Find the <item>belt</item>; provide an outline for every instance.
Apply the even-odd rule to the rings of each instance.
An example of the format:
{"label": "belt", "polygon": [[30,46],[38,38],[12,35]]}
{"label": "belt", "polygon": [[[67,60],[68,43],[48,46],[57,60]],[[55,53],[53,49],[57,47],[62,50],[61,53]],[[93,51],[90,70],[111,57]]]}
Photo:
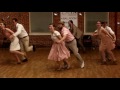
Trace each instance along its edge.
{"label": "belt", "polygon": [[26,36],[23,37],[19,39],[22,39],[28,37]]}
{"label": "belt", "polygon": [[69,43],[73,41],[75,39],[72,40],[65,43]]}

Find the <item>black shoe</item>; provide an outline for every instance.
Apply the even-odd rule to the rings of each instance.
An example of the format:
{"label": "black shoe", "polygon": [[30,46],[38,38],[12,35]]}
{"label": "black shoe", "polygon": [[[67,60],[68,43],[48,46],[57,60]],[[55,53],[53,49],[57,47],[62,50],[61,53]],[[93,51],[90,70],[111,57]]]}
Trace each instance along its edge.
{"label": "black shoe", "polygon": [[107,58],[107,59],[109,62],[112,61],[110,58]]}
{"label": "black shoe", "polygon": [[28,61],[27,57],[26,59],[22,60],[22,62],[27,62]]}
{"label": "black shoe", "polygon": [[101,64],[102,65],[107,65],[107,62],[106,61],[102,61]]}
{"label": "black shoe", "polygon": [[17,64],[23,64],[21,62],[17,62]]}
{"label": "black shoe", "polygon": [[111,65],[117,65],[117,61],[112,61]]}
{"label": "black shoe", "polygon": [[62,69],[66,69],[68,66],[69,65],[65,64],[64,65],[62,68]]}
{"label": "black shoe", "polygon": [[36,49],[35,45],[33,45],[33,46],[33,50],[35,53]]}

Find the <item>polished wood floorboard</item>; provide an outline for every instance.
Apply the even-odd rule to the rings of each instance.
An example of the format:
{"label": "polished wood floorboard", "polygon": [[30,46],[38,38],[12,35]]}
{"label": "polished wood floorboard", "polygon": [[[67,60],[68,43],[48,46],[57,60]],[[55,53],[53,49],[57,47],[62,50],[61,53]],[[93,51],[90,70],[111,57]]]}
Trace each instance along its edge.
{"label": "polished wood floorboard", "polygon": [[86,53],[84,53],[80,52],[85,62],[85,68],[83,69],[81,69],[79,64],[77,60],[72,53],[71,56],[69,59],[70,63],[71,63],[71,67],[69,70],[55,71],[56,66],[57,67],[55,62],[47,60],[48,55],[50,50],[50,48],[40,48],[35,52],[30,52],[28,53],[28,57],[29,61],[21,64],[22,65],[17,65],[16,62],[11,54],[10,54],[8,49],[0,49],[0,78],[120,78],[120,61],[119,63],[120,57],[120,49],[118,49],[114,50],[115,57],[117,58],[118,64],[119,65],[101,65],[100,62],[100,58],[98,50],[94,50],[88,49]]}

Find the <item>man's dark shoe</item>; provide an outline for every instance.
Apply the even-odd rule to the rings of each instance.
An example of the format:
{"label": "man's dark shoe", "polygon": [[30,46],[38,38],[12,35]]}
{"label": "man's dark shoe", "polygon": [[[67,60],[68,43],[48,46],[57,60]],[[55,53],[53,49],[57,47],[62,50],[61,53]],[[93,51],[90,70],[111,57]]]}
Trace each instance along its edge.
{"label": "man's dark shoe", "polygon": [[36,49],[35,45],[33,45],[33,46],[33,50],[35,53]]}
{"label": "man's dark shoe", "polygon": [[22,62],[27,62],[28,61],[27,57],[26,59],[22,60]]}

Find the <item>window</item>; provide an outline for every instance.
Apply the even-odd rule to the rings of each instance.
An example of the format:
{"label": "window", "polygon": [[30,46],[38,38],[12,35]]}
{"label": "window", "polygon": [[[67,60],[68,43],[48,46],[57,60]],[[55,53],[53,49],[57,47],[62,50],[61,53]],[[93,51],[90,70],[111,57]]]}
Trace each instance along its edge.
{"label": "window", "polygon": [[107,12],[85,12],[84,15],[85,24],[84,22],[85,32],[85,34],[89,34],[93,33],[96,29],[96,22],[99,21],[107,21],[108,23],[109,13]]}
{"label": "window", "polygon": [[53,20],[52,16],[53,17],[52,13],[53,14],[52,12],[30,12],[30,34],[33,35],[46,35],[50,34],[49,30],[48,29],[48,25],[53,22],[52,18]]}

